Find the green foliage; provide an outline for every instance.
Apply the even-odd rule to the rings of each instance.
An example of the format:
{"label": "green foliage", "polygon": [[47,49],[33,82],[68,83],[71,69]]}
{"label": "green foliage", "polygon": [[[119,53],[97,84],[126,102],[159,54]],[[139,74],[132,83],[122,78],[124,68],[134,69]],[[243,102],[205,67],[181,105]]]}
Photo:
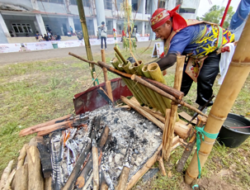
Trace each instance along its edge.
{"label": "green foliage", "polygon": [[[225,7],[221,7],[217,5],[214,5],[210,10],[201,17],[197,17],[197,20],[204,21],[212,22],[213,23],[220,24],[222,18],[225,10]],[[223,25],[223,28],[225,28],[229,27],[230,22],[232,17],[234,13],[233,8],[231,5],[228,10],[226,18]]]}

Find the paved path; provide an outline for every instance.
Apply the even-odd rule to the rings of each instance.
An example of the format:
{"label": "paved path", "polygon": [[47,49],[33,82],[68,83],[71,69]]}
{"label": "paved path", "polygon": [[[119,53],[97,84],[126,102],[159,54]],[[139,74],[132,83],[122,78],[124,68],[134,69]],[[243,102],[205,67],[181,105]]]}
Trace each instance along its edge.
{"label": "paved path", "polygon": [[[2,65],[14,63],[27,62],[37,60],[43,60],[47,59],[65,57],[69,57],[68,52],[71,52],[80,55],[86,55],[85,48],[86,47],[74,47],[72,48],[68,48],[54,49],[37,51],[23,52],[5,53],[1,53],[0,56],[0,65]],[[154,44],[154,42],[149,41],[147,42],[138,42],[137,45],[138,48],[147,47],[150,45],[152,47]],[[99,45],[97,46],[92,46],[92,50],[93,54],[100,52],[101,49]],[[113,51],[113,49],[114,45],[112,44],[108,45],[107,52]],[[120,48],[122,45],[120,42],[119,44]]]}

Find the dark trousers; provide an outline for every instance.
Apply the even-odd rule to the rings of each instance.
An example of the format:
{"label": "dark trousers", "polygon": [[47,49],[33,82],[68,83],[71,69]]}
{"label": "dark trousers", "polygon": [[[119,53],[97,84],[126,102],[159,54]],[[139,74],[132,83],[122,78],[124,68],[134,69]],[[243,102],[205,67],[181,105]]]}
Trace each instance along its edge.
{"label": "dark trousers", "polygon": [[[212,95],[213,94],[213,90],[212,88],[217,75],[219,71],[219,67],[220,55],[221,54],[217,55],[216,52],[211,52],[205,60],[202,67],[199,75],[197,81],[197,96],[196,103],[202,106],[207,102]],[[181,90],[181,91],[184,92],[185,97],[188,93],[193,82],[193,80],[185,73],[186,65],[185,63],[185,65],[183,75]],[[207,106],[210,106],[214,103],[211,103]]]}
{"label": "dark trousers", "polygon": [[103,50],[103,40],[105,43],[105,48],[107,48],[106,39],[106,37],[101,37],[101,47]]}

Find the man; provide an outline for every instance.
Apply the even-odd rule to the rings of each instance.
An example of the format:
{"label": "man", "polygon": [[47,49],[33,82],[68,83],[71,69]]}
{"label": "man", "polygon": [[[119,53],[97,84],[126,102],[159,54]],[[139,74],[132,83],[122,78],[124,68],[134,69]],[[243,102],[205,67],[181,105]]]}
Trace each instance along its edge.
{"label": "man", "polygon": [[[186,95],[187,95],[193,81],[197,82],[197,97],[196,101],[200,109],[209,99],[213,93],[212,87],[219,70],[220,55],[215,52],[227,43],[232,42],[234,38],[230,31],[225,30],[218,26],[216,24],[193,20],[186,20],[177,13],[176,12],[180,5],[177,6],[177,7],[170,11],[160,8],[153,13],[151,20],[151,27],[157,37],[162,39],[165,43],[164,56],[158,63],[162,71],[174,65],[178,54],[186,55],[186,62],[184,68],[181,90]],[[212,102],[208,105],[211,106]]]}
{"label": "man", "polygon": [[97,28],[100,28],[101,30],[101,49],[103,49],[103,40],[105,43],[105,50],[107,47],[106,41],[107,35],[107,29],[105,25],[105,22],[100,23],[103,24]]}

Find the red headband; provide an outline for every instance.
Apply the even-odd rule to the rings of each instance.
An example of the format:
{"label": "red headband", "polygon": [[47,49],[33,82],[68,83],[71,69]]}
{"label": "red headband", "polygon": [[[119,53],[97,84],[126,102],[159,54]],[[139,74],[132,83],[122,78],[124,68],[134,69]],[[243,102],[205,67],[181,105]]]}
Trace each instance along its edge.
{"label": "red headband", "polygon": [[172,26],[174,31],[181,29],[187,26],[187,23],[185,19],[175,11],[181,6],[179,5],[174,8],[175,9],[169,10],[171,11],[161,8],[157,9],[153,14],[151,20],[151,27],[153,30],[164,24],[168,19],[169,21],[171,17],[172,19]]}

